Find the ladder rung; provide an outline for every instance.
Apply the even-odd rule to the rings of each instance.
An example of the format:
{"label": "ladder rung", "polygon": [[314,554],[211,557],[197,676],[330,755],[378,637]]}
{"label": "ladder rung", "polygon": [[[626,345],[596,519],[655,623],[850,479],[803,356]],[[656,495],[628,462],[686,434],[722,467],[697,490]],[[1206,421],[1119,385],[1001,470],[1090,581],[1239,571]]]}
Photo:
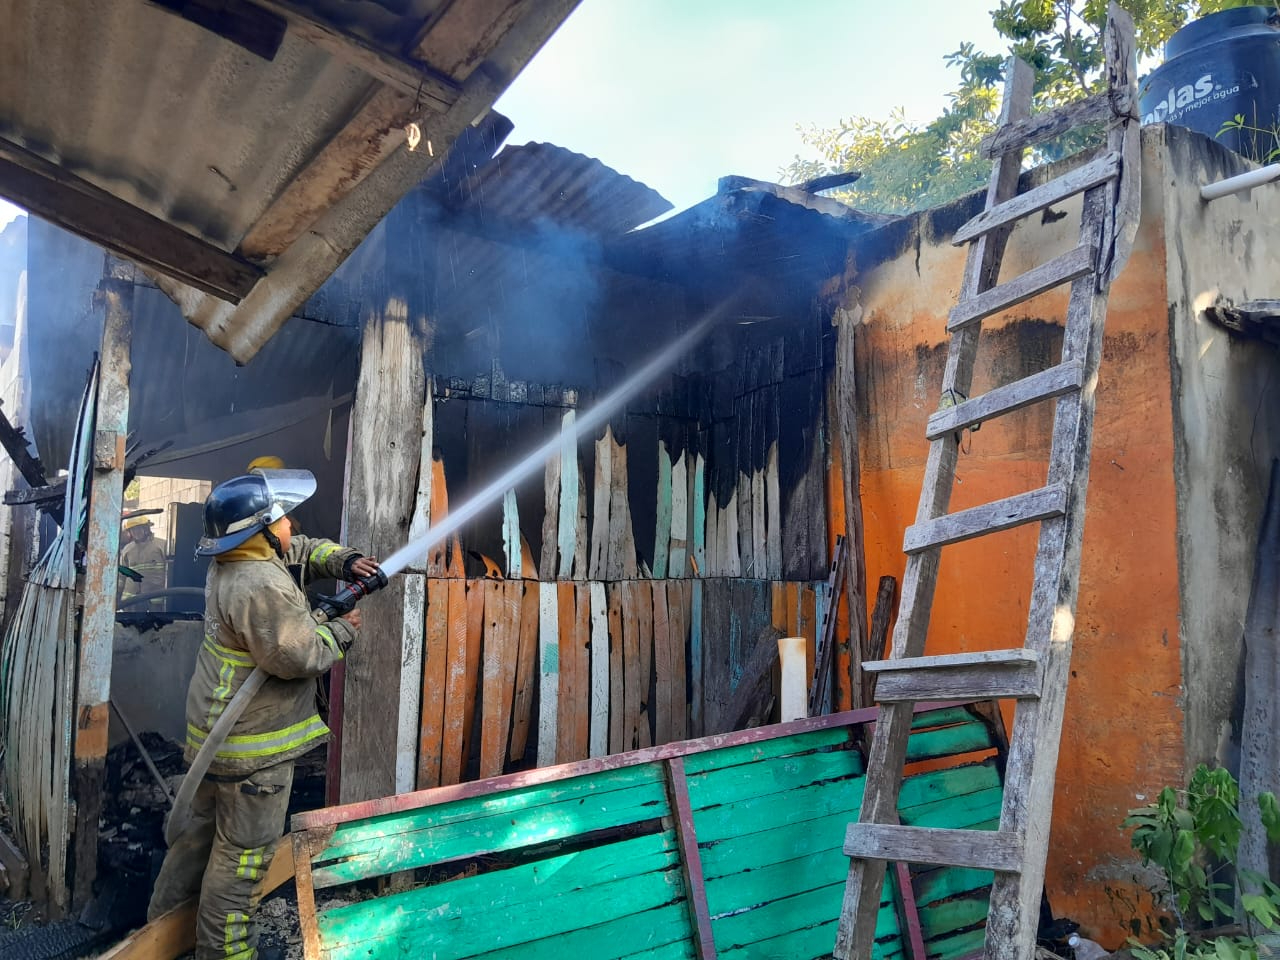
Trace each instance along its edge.
{"label": "ladder rung", "polygon": [[[993,159],[1016,149],[1023,149],[1055,138],[1075,127],[1101,120],[1110,120],[1113,115],[1112,100],[1113,92],[1108,90],[1040,114],[1004,125],[981,141],[978,152],[985,158]],[[1128,106],[1128,86],[1122,86],[1115,91],[1120,116],[1126,115]]]}
{"label": "ladder rung", "polygon": [[1021,872],[1022,844],[1016,836],[999,831],[927,828],[898,825],[854,822],[848,825],[844,847],[845,854],[851,857],[923,864],[934,864],[1013,873]]}
{"label": "ladder rung", "polygon": [[952,244],[959,245],[1109,180],[1118,175],[1120,158],[1114,150],[1053,180],[991,208],[978,215],[960,228],[953,237]]}
{"label": "ladder rung", "polygon": [[994,389],[985,394],[935,412],[929,419],[925,436],[930,440],[934,440],[1046,399],[1051,399],[1080,389],[1083,382],[1083,364],[1079,361],[1068,361],[1009,384]]}
{"label": "ladder rung", "polygon": [[1000,312],[1065,283],[1093,272],[1096,262],[1096,248],[1090,244],[1083,244],[1007,282],[991,288],[968,300],[961,302],[951,310],[947,326],[949,333],[975,322]]}
{"label": "ladder rung", "polygon": [[904,535],[904,553],[913,554],[929,549],[959,542],[989,533],[999,532],[1026,523],[1062,516],[1065,512],[1067,500],[1066,484],[1056,484],[912,525]]}
{"label": "ladder rung", "polygon": [[937,701],[973,699],[1038,699],[1042,689],[1042,674],[1039,657],[1033,650],[1020,649],[885,660],[864,663],[863,670],[876,675],[875,698],[880,703],[910,701]]}

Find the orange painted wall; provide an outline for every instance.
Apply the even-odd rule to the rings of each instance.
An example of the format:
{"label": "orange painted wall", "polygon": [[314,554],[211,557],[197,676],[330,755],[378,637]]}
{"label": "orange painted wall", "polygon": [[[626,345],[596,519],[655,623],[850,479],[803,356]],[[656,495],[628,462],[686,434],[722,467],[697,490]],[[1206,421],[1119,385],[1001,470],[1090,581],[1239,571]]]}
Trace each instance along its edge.
{"label": "orange painted wall", "polygon": [[[1073,917],[1106,946],[1116,948],[1150,906],[1125,834],[1117,828],[1127,811],[1183,777],[1183,733],[1168,301],[1165,289],[1165,246],[1158,186],[1145,197],[1143,224],[1130,264],[1112,289],[1098,399],[1073,664],[1058,772],[1046,890],[1056,915]],[[864,312],[858,334],[862,486],[868,582],[903,573],[902,535],[914,518],[927,447],[923,436],[928,415],[937,408],[946,349],[945,320],[960,285],[965,253],[945,243],[957,218],[954,211],[922,219],[919,244],[857,278],[861,291],[847,291],[846,306],[859,298]],[[1013,647],[1023,643],[1037,527],[1030,526],[944,549],[927,651],[932,654]],[[1040,486],[1044,482],[1053,408],[1045,403],[983,426],[966,439],[951,509],[961,509]],[[1066,297],[1064,291],[1039,298],[985,324],[973,394],[1057,362]],[[1038,219],[1014,232],[1003,276],[1013,276],[1075,244],[1079,204],[1065,220],[1043,226]]]}

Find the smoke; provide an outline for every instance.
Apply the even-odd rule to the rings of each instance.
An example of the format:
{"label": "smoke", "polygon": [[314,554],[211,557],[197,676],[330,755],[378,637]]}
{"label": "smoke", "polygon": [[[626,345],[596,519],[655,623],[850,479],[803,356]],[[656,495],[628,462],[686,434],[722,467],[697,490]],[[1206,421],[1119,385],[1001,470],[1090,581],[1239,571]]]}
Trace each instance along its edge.
{"label": "smoke", "polygon": [[[518,460],[467,500],[452,509],[445,519],[431,528],[425,536],[408,544],[383,562],[383,570],[389,576],[398,573],[415,560],[424,559],[431,549],[445,540],[482,511],[500,499],[506,491],[544,466],[551,456],[559,456],[566,434],[559,432]],[[592,433],[637,394],[666,372],[699,341],[708,330],[728,313],[730,305],[726,302],[708,312],[692,329],[656,353],[637,371],[593,407],[576,418],[572,427],[565,429],[575,444],[582,435]]]}

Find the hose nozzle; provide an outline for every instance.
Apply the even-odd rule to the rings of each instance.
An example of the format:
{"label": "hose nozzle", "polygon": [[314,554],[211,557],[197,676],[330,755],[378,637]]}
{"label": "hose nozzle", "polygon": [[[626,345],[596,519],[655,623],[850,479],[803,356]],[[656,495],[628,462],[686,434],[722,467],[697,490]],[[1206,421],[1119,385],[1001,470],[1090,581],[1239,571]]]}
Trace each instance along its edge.
{"label": "hose nozzle", "polygon": [[383,570],[379,567],[371,574],[351,582],[336,594],[329,596],[322,596],[318,598],[315,608],[325,613],[327,619],[332,620],[349,613],[362,598],[385,587],[389,581]]}

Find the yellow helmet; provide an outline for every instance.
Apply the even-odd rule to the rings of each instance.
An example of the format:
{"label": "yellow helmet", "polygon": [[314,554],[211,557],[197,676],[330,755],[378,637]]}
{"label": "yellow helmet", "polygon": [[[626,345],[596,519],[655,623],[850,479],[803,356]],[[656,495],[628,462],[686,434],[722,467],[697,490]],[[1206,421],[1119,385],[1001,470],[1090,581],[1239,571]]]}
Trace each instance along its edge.
{"label": "yellow helmet", "polygon": [[273,469],[275,470],[284,469],[285,465],[281,458],[274,456],[263,456],[253,460],[247,465],[246,474],[259,469]]}
{"label": "yellow helmet", "polygon": [[146,516],[136,516],[125,521],[123,525],[126,530],[142,526],[151,526],[151,520]]}

